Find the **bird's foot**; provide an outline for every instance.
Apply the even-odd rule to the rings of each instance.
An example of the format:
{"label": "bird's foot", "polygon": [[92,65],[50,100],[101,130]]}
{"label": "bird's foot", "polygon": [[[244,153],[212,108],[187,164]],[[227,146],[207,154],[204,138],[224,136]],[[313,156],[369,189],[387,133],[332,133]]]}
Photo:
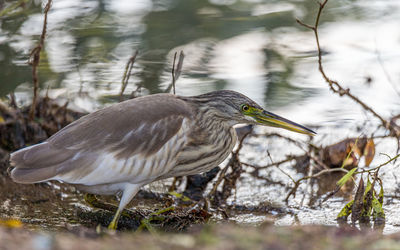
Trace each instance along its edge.
{"label": "bird's foot", "polygon": [[121,210],[119,209],[118,208],[111,222],[108,226],[108,229],[114,231],[117,229],[118,221],[121,215]]}
{"label": "bird's foot", "polygon": [[141,220],[141,224],[137,230],[137,232],[139,232],[143,230],[145,228],[151,233],[156,233],[156,232],[153,226],[151,226],[151,222],[154,221],[162,221],[166,218],[160,215],[167,212],[174,210],[175,210],[175,206],[171,206],[166,208],[160,209],[152,213],[145,218]]}
{"label": "bird's foot", "polygon": [[94,194],[85,194],[84,198],[87,203],[94,208],[98,208],[109,211],[114,213],[117,211],[118,207],[114,205],[100,201]]}
{"label": "bird's foot", "polygon": [[118,221],[121,216],[126,217],[130,219],[133,219],[131,218],[137,219],[138,215],[136,214],[132,211],[125,209],[121,212],[116,205],[111,204],[103,202],[97,198],[94,194],[85,194],[84,198],[85,200],[91,207],[108,211],[115,214],[113,217],[113,219],[108,226],[108,229],[112,230],[116,230],[117,229]]}

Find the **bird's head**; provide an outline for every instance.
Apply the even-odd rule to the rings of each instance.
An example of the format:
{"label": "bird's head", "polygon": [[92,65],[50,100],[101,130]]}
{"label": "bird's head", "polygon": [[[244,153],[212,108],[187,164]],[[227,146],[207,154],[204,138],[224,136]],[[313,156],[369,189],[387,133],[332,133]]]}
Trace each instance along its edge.
{"label": "bird's head", "polygon": [[206,104],[207,108],[211,109],[216,119],[221,119],[227,121],[232,125],[242,123],[262,125],[282,128],[303,134],[314,135],[317,133],[308,128],[265,110],[255,102],[246,96],[234,91],[224,90],[207,93],[203,95],[197,96],[198,100],[202,100]]}

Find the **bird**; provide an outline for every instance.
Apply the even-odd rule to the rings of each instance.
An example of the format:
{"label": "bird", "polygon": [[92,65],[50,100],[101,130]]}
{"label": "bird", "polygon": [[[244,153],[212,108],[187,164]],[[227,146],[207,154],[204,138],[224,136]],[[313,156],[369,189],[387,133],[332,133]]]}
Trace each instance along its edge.
{"label": "bird", "polygon": [[115,230],[122,211],[134,197],[142,186],[165,178],[191,175],[205,172],[217,166],[227,158],[236,144],[237,139],[234,124],[250,124],[277,127],[308,135],[316,134],[313,130],[265,110],[247,96],[231,90],[218,90],[195,96],[180,96],[172,94],[156,94],[139,97],[114,104],[86,115],[71,123],[43,142],[19,150],[10,154],[11,176],[14,182],[28,184],[54,180],[74,185],[79,190],[96,195],[121,195],[118,208],[108,228]]}

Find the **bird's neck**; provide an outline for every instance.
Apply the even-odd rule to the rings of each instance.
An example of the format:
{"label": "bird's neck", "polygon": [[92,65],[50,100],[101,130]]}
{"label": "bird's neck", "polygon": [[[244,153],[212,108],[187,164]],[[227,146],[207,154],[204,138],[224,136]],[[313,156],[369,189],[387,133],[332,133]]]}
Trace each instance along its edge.
{"label": "bird's neck", "polygon": [[196,121],[197,125],[203,128],[208,128],[212,127],[215,129],[227,129],[231,127],[236,124],[232,120],[227,120],[225,116],[221,115],[216,109],[205,106],[200,105],[195,108],[195,113]]}
{"label": "bird's neck", "polygon": [[192,96],[190,97],[178,97],[184,100],[187,99],[191,104],[193,111],[194,116],[199,126],[203,127],[207,127],[211,125],[227,128],[225,127],[231,127],[237,123],[231,119],[228,119],[226,115],[224,115],[217,107],[221,105],[216,101],[211,100],[202,96]]}

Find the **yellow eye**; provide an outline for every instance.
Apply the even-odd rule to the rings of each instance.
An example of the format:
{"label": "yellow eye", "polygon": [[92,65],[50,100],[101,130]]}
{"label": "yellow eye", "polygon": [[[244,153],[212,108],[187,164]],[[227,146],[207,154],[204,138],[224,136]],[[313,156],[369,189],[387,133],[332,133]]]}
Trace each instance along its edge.
{"label": "yellow eye", "polygon": [[245,104],[241,105],[242,112],[243,111],[248,111],[249,110],[249,106]]}

